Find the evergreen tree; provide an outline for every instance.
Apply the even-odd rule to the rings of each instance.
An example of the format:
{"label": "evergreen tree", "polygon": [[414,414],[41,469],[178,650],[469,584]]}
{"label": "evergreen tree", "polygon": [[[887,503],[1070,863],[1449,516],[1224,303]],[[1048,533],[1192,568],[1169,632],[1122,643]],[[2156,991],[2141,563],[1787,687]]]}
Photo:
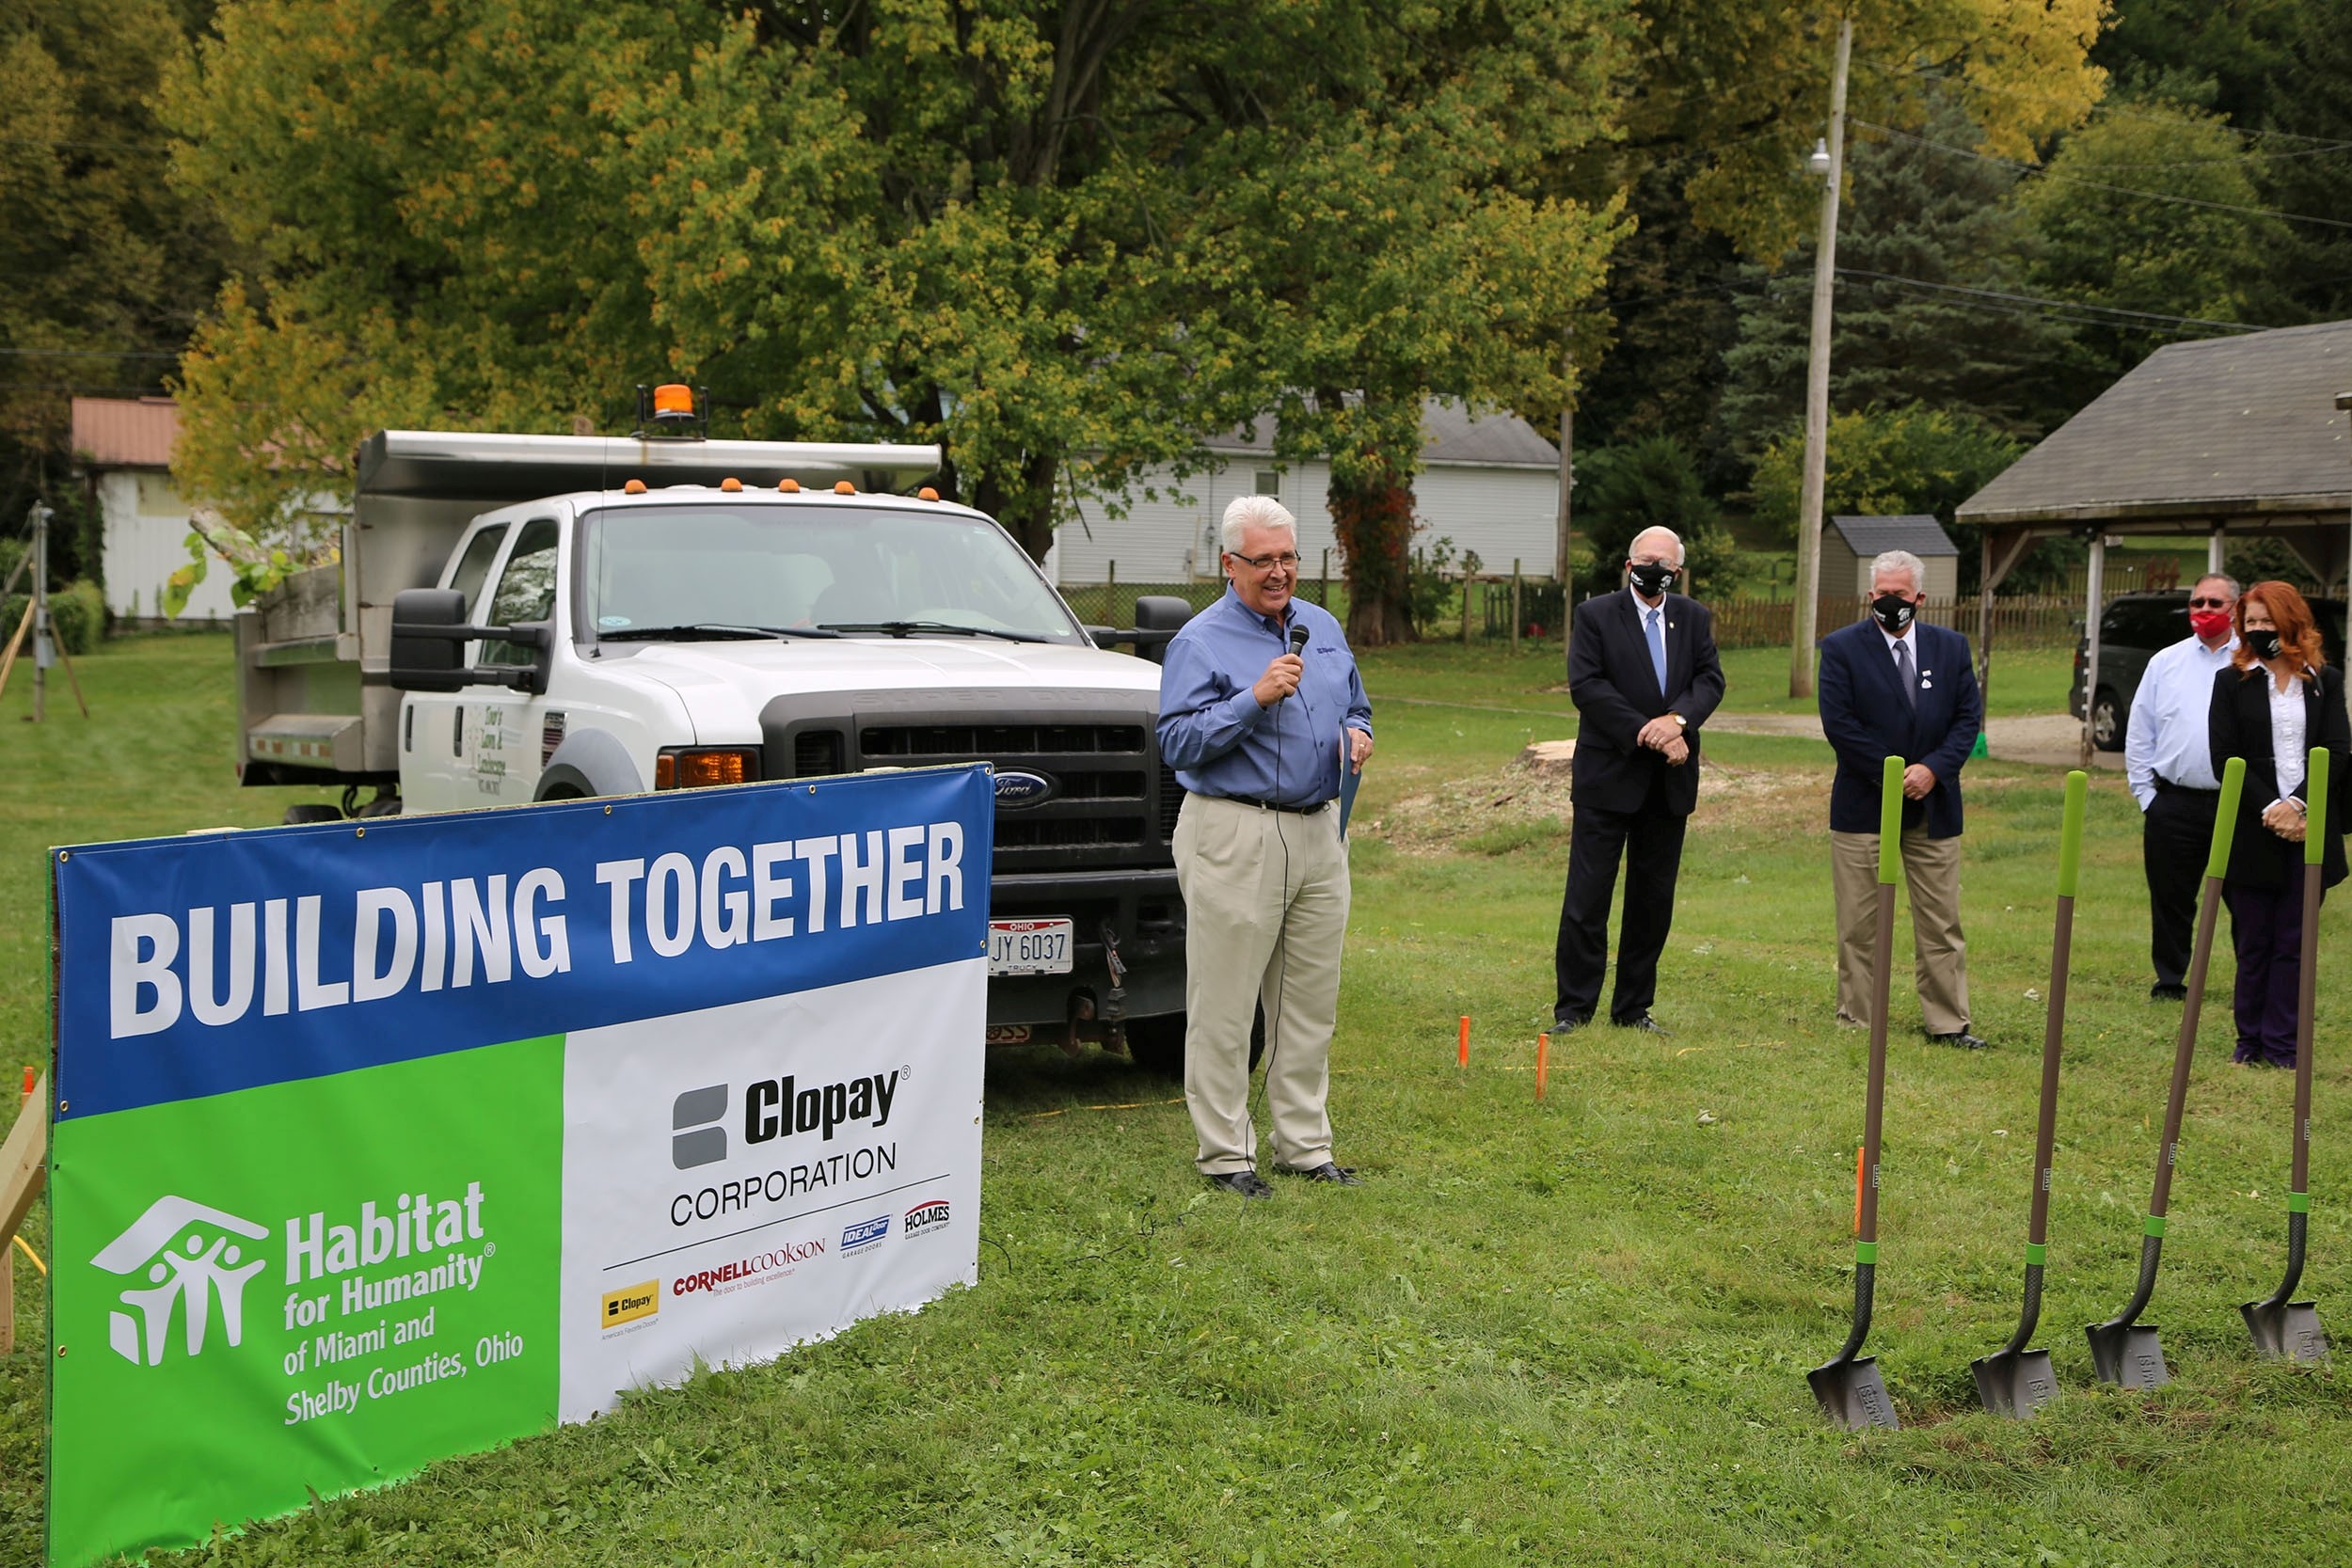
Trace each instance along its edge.
{"label": "evergreen tree", "polygon": [[[1974,148],[1979,134],[1958,108],[1940,101],[1919,135],[1870,135],[1849,144],[1847,193],[1841,209],[1830,358],[1832,411],[1918,405],[1966,412],[2010,435],[2036,436],[2062,416],[2033,395],[2040,371],[2063,344],[2066,330],[2046,312],[1989,294],[2024,294],[2030,237],[2009,198],[2018,177],[2013,166],[1954,150]],[[1813,247],[1807,245],[1785,270],[1745,269],[1753,292],[1742,298],[1737,341],[1727,350],[1720,418],[1724,442],[1744,465],[1803,415],[1809,342]]]}

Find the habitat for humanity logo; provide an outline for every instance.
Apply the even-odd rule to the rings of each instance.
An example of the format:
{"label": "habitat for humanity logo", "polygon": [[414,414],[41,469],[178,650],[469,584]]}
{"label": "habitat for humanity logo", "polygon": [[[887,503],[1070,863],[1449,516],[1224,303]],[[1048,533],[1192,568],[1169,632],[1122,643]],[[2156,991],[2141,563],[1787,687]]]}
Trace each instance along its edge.
{"label": "habitat for humanity logo", "polygon": [[223,1338],[231,1348],[242,1343],[242,1292],[251,1277],[265,1266],[262,1258],[239,1266],[243,1251],[231,1235],[261,1241],[269,1234],[263,1227],[176,1195],[158,1199],[92,1260],[95,1266],[116,1275],[146,1275],[150,1288],[124,1289],[119,1299],[129,1310],[109,1313],[109,1344],[117,1354],[135,1365],[156,1366],[162,1362],[175,1312],[183,1313],[184,1353],[191,1357],[201,1354],[209,1338],[214,1304],[217,1302]]}

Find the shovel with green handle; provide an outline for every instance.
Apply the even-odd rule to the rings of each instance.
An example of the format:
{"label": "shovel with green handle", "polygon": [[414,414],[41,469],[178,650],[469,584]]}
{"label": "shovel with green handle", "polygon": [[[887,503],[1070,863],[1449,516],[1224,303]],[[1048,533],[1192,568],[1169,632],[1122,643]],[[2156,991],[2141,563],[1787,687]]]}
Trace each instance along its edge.
{"label": "shovel with green handle", "polygon": [[2178,1037],[2158,1162],[2144,1231],[2139,1275],[2133,1297],[2115,1318],[2085,1328],[2097,1374],[2102,1381],[2129,1388],[2156,1387],[2170,1382],[2155,1325],[2137,1323],[2153,1292],[2165,1230],[2168,1201],[2219,906],[2244,784],[2245,759],[2233,756],[2226,761],[2186,983],[2186,996]]}
{"label": "shovel with green handle", "polygon": [[1874,1295],[1881,1129],[1883,1101],[1896,890],[1901,861],[1902,758],[1889,755],[1883,761],[1875,938],[1873,951],[1873,1003],[1867,1083],[1863,1182],[1857,1228],[1855,1302],[1850,1334],[1836,1357],[1807,1373],[1810,1386],[1825,1416],[1851,1431],[1872,1427],[1899,1428],[1900,1424],[1872,1357],[1858,1355],[1869,1333]]}
{"label": "shovel with green handle", "polygon": [[2326,1359],[2329,1345],[2312,1302],[2290,1301],[2304,1270],[2309,1207],[2308,1177],[2318,922],[2323,885],[2329,765],[2325,748],[2311,749],[2305,788],[2307,805],[2299,961],[2296,1082],[2290,1189],[2287,1195],[2288,1251],[2285,1277],[2272,1297],[2242,1305],[2241,1310],[2256,1349],[2265,1355],[2301,1361]]}
{"label": "shovel with green handle", "polygon": [[2027,1348],[2038,1324],[2046,1256],[2046,1226],[2051,1191],[2056,1114],[2074,920],[2089,776],[2075,769],[2065,780],[2053,950],[2046,1008],[2045,1034],[2021,1318],[2015,1331],[2004,1348],[1972,1362],[1971,1369],[1981,1402],[1988,1412],[2026,1418],[2057,1393],[2049,1352]]}

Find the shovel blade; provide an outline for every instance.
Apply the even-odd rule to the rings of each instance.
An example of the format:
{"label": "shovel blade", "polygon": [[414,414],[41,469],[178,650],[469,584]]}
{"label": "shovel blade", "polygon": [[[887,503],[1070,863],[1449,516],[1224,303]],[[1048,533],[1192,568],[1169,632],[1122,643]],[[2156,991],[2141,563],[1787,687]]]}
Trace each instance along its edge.
{"label": "shovel blade", "polygon": [[2086,1331],[2096,1372],[2101,1381],[2126,1388],[2155,1388],[2172,1381],[2160,1346],[2156,1326],[2137,1323],[2118,1325],[2102,1323],[2089,1326]]}
{"label": "shovel blade", "polygon": [[2058,1389],[2048,1351],[2030,1349],[2019,1352],[1999,1351],[1975,1360],[1970,1366],[1982,1405],[1991,1413],[2020,1418],[2031,1418],[2040,1406],[2056,1397]]}
{"label": "shovel blade", "polygon": [[2266,1356],[2300,1362],[2315,1362],[2328,1358],[2330,1346],[2312,1302],[2275,1303],[2265,1301],[2246,1304],[2240,1308],[2256,1350]]}
{"label": "shovel blade", "polygon": [[1876,1427],[1899,1430],[1899,1420],[1872,1357],[1861,1357],[1853,1360],[1834,1362],[1807,1372],[1808,1380],[1821,1411],[1834,1422],[1852,1432]]}

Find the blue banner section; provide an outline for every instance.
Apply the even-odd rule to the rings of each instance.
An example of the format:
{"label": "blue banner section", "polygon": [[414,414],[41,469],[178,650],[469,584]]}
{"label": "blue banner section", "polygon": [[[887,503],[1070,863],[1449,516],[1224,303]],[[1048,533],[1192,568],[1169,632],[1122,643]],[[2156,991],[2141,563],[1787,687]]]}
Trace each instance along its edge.
{"label": "blue banner section", "polygon": [[993,781],[977,766],[82,847],[52,852],[62,961],[57,980],[60,1035],[77,1044],[58,1064],[58,1116],[66,1119],[365,1068],[576,1028],[644,1019],[984,956],[993,835]]}

